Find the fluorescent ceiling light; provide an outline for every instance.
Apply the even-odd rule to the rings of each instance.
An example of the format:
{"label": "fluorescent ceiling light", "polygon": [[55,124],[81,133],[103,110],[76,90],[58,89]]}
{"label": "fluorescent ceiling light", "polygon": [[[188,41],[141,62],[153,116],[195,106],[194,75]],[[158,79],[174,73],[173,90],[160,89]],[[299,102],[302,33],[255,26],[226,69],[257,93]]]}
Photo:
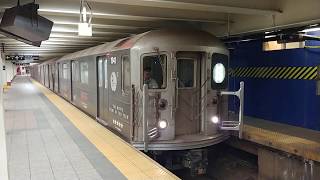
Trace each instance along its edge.
{"label": "fluorescent ceiling light", "polygon": [[265,36],[265,38],[269,38],[276,37],[276,35],[267,35],[269,36]]}
{"label": "fluorescent ceiling light", "polygon": [[92,26],[90,24],[86,23],[79,23],[78,26],[78,35],[81,36],[92,36]]}
{"label": "fluorescent ceiling light", "polygon": [[[90,6],[86,0],[81,0],[80,3],[80,21],[78,25],[78,35],[81,36],[92,36],[92,27],[91,23],[92,17],[92,11]],[[89,11],[89,17],[87,17],[87,7]]]}
{"label": "fluorescent ceiling light", "polygon": [[53,27],[51,31],[54,32],[64,32],[77,33],[78,31],[70,29],[71,28],[67,29],[69,28],[54,27]]}
{"label": "fluorescent ceiling light", "polygon": [[311,28],[303,30],[302,32],[309,32],[320,31],[320,27],[315,27],[317,28]]}

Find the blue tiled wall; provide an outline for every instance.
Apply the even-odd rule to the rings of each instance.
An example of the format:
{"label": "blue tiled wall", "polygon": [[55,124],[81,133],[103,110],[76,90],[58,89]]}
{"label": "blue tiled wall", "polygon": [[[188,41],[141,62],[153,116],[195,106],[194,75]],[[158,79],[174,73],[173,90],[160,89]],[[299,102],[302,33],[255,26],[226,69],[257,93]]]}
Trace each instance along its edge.
{"label": "blue tiled wall", "polygon": [[[229,83],[229,87],[232,91],[238,89],[240,80],[245,82],[245,107],[244,111],[245,115],[286,124],[312,129],[320,131],[320,96],[316,95],[316,80],[274,79],[244,78],[235,77],[231,77]],[[262,42],[255,41],[233,46],[234,49],[230,51],[230,64],[231,68],[240,67],[258,67],[262,66],[266,67],[306,66],[316,66],[320,65],[320,49],[296,49],[276,51],[264,52],[262,50]],[[234,110],[238,102],[234,98],[230,98],[229,103],[229,107]],[[306,45],[320,45],[320,42],[310,41]]]}

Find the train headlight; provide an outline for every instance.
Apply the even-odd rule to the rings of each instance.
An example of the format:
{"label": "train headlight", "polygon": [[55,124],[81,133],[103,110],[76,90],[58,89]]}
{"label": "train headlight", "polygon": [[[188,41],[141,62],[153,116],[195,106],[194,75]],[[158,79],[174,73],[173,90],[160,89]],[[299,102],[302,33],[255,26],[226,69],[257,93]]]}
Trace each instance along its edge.
{"label": "train headlight", "polygon": [[212,76],[215,83],[222,83],[224,80],[226,75],[226,71],[225,66],[221,63],[217,63],[213,68],[212,72]]}
{"label": "train headlight", "polygon": [[158,125],[161,129],[165,129],[167,126],[167,121],[163,120],[161,120],[158,122]]}
{"label": "train headlight", "polygon": [[219,123],[219,119],[218,116],[213,116],[211,119],[211,120],[214,124],[218,124]]}
{"label": "train headlight", "polygon": [[229,88],[228,87],[229,82],[228,84],[229,76],[228,78],[229,60],[228,55],[221,54],[217,53],[213,53],[212,55],[211,66],[211,88],[214,90],[218,90],[218,91]]}

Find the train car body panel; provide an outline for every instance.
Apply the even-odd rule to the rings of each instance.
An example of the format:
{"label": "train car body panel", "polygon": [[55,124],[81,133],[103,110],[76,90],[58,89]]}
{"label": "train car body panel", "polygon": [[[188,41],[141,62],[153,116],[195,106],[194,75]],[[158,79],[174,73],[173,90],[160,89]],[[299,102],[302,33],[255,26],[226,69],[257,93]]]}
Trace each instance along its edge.
{"label": "train car body panel", "polygon": [[60,95],[66,99],[70,101],[71,101],[71,74],[70,65],[71,65],[69,60],[65,61],[61,61],[60,64],[59,69],[60,69],[59,73],[60,81]]}
{"label": "train car body panel", "polygon": [[106,84],[105,84],[107,88],[105,92],[107,96],[107,104],[104,104],[104,116],[107,121],[107,124],[114,129],[115,129],[125,137],[130,140],[131,136],[130,128],[131,124],[130,122],[131,116],[131,96],[130,69],[130,61],[129,50],[122,50],[118,51],[113,51],[108,53],[106,57],[105,65],[104,69],[105,73]]}
{"label": "train car body panel", "polygon": [[[211,117],[218,115],[222,119],[227,119],[228,109],[227,97],[219,97],[220,104],[211,103],[218,98],[218,91],[211,89],[211,62],[214,55],[219,54],[229,56],[229,52],[217,38],[206,32],[191,30],[155,30],[101,45],[63,56],[57,60],[50,62],[57,67],[50,84],[51,89],[56,92],[76,106],[97,119],[101,123],[115,130],[134,146],[139,149],[146,149],[146,143],[149,150],[178,150],[200,148],[218,143],[228,138],[228,133],[219,131],[218,124],[211,123]],[[42,73],[43,67],[41,63],[37,79],[44,85],[51,79],[41,78],[47,74]],[[143,107],[143,84],[148,84],[148,103]],[[143,117],[144,107],[147,123],[146,133],[144,132]]]}
{"label": "train car body panel", "polygon": [[97,107],[96,74],[96,64],[94,58],[91,56],[87,56],[89,57],[84,57],[76,61],[72,61],[71,63],[73,67],[72,70],[72,91],[73,97],[72,99],[74,104],[89,114],[95,117],[97,113]]}

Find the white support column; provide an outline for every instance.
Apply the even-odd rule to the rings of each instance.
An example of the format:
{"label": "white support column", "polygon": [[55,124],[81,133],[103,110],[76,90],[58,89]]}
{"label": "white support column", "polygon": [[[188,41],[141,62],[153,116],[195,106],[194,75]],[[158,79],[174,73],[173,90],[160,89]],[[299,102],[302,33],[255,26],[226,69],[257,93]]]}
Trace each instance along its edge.
{"label": "white support column", "polygon": [[2,56],[0,52],[0,59],[1,69],[0,67],[1,74],[0,72],[1,77],[0,90],[0,179],[3,180],[8,180],[8,172],[7,159],[6,142],[4,120],[3,98],[3,80],[7,79],[3,77],[3,70],[4,60],[2,60]]}

